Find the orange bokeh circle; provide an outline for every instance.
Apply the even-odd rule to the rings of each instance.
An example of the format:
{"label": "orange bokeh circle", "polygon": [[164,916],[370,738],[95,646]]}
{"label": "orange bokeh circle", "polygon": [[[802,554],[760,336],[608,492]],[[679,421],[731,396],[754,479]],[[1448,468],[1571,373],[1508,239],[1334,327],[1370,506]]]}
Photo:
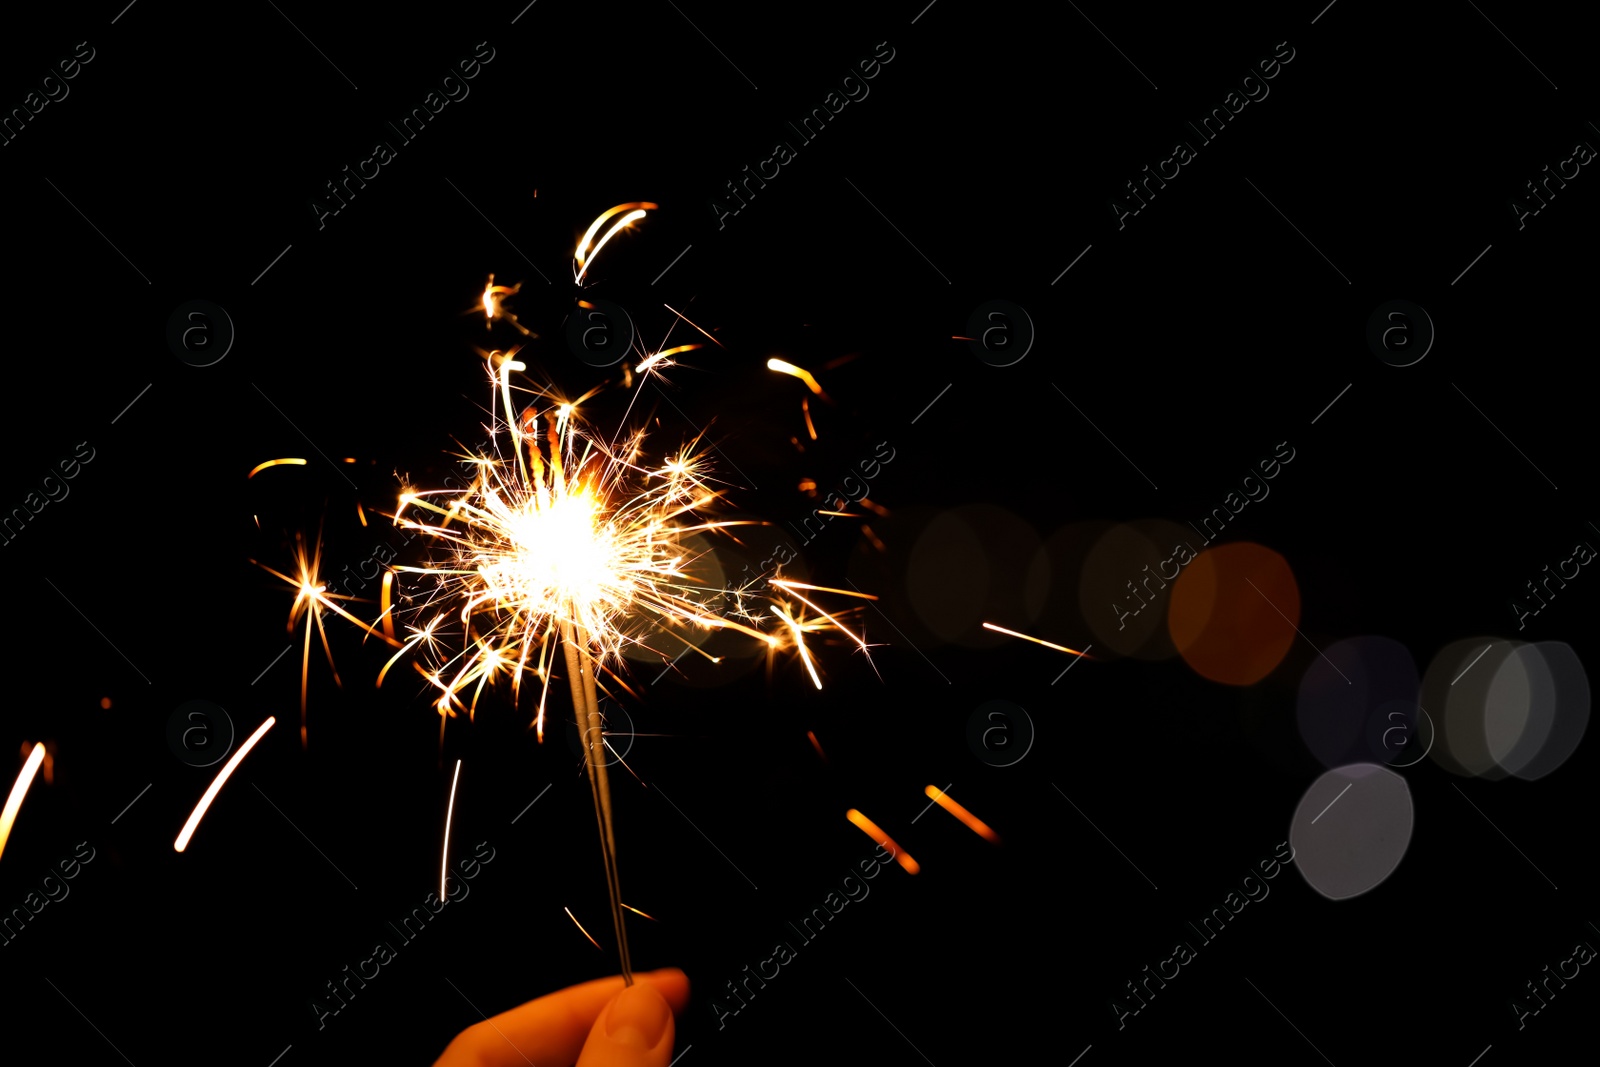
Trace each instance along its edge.
{"label": "orange bokeh circle", "polygon": [[1174,644],[1187,664],[1204,678],[1224,684],[1247,686],[1259,681],[1279,665],[1295,639],[1302,604],[1292,570],[1281,555],[1257,543],[1236,542],[1205,550],[1185,567],[1172,586],[1167,626]]}

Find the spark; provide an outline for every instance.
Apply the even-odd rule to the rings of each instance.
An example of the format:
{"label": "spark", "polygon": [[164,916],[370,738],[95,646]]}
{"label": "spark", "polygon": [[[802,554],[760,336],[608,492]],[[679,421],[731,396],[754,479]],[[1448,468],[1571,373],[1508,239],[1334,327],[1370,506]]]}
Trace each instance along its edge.
{"label": "spark", "polygon": [[275,717],[269,716],[235,752],[217,775],[192,812],[174,843],[175,852],[183,853],[204,815],[223,785],[247,754],[275,723]]}
{"label": "spark", "polygon": [[831,593],[871,600],[879,599],[876,595],[863,593],[859,591],[848,591],[830,587],[814,585],[785,579],[773,579],[770,584],[784,589],[798,588]]}
{"label": "spark", "polygon": [[357,501],[357,507],[358,517],[363,527],[368,526],[363,507],[359,501]]}
{"label": "spark", "polygon": [[783,360],[774,357],[769,359],[766,365],[769,370],[790,375],[799,379],[817,396],[826,398],[826,395],[817,380],[806,370]]}
{"label": "spark", "polygon": [[642,374],[660,368],[675,366],[677,364],[669,357],[684,352],[698,349],[704,346],[698,343],[694,343],[674,347],[660,351],[649,356],[635,368],[635,373]]}
{"label": "spark", "polygon": [[[596,218],[576,247],[573,258],[575,265],[574,280],[579,283],[599,252],[612,237],[635,221],[644,218],[647,211],[657,209],[656,203],[636,202],[614,206]],[[620,220],[613,224],[603,237],[591,247],[595,235],[603,224],[620,212],[627,212]]]}
{"label": "spark", "polygon": [[441,859],[441,886],[439,896],[440,901],[444,901],[447,895],[448,851],[451,823],[453,815],[453,808],[462,761],[458,758],[453,776],[449,801],[447,809],[447,815]]}
{"label": "spark", "polygon": [[920,865],[906,852],[897,845],[890,836],[859,811],[853,808],[847,811],[847,818],[881,846],[889,850],[904,869],[910,874],[915,875],[920,871]]}
{"label": "spark", "polygon": [[819,756],[825,764],[830,762],[818,739],[813,731],[807,730],[807,736]]}
{"label": "spark", "polygon": [[638,909],[624,903],[620,906],[652,921],[660,921]]}
{"label": "spark", "polygon": [[521,283],[509,287],[494,284],[494,274],[490,273],[478,305],[470,311],[484,311],[486,329],[491,327],[494,320],[503,319],[525,336],[536,336],[518,322],[517,316],[509,311],[504,304],[504,298],[515,294],[520,291]]}
{"label": "spark", "polygon": [[994,844],[1000,844],[1000,837],[987,825],[943,791],[929,784],[925,789],[925,794],[979,835]]}
{"label": "spark", "polygon": [[36,743],[19,773],[2,811],[0,811],[0,854],[2,854],[25,796],[33,779],[44,760],[46,752],[45,747],[42,743]]}
{"label": "spark", "polygon": [[359,626],[369,634],[398,647],[399,642],[374,630],[364,622],[340,606],[336,601],[351,601],[359,599],[345,594],[330,594],[319,578],[322,548],[320,534],[309,556],[302,537],[297,533],[295,554],[296,576],[292,577],[254,560],[250,561],[290,586],[296,593],[289,615],[287,630],[292,634],[298,621],[304,616],[304,631],[301,682],[301,740],[303,749],[307,744],[307,725],[306,721],[311,633],[314,626],[321,640],[336,685],[342,686],[332,656],[323,621],[323,609],[330,610]]}
{"label": "spark", "polygon": [[1050,648],[1077,656],[1088,658],[1087,653],[1004,628],[985,622],[982,627],[990,630],[1036,643]]}
{"label": "spark", "polygon": [[[55,746],[54,742],[45,742],[45,753],[41,770],[45,784],[49,786],[55,784],[53,779]],[[24,740],[19,748],[25,763],[30,754],[33,746]]]}
{"label": "spark", "polygon": [[269,460],[259,464],[251,470],[247,476],[247,480],[254,477],[254,475],[265,469],[278,465],[294,465],[305,466],[308,462],[303,458],[281,458]]}
{"label": "spark", "polygon": [[727,348],[719,340],[669,305],[662,304],[668,310],[705,336],[720,347]]}
{"label": "spark", "polygon": [[814,441],[818,440],[818,436],[809,409],[809,398],[802,398],[802,411],[810,439]]}
{"label": "spark", "polygon": [[597,950],[603,951],[601,947],[576,918],[571,911],[570,908],[564,907],[564,910],[576,926]]}

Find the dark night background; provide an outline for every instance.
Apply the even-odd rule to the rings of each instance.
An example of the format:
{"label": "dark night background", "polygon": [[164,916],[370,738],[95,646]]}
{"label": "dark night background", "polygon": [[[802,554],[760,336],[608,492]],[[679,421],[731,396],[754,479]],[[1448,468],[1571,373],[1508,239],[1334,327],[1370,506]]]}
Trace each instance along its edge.
{"label": "dark night background", "polygon": [[[112,3],[52,7],[0,38],[0,106],[9,113],[82,40],[95,56],[0,154],[8,337],[1,508],[9,514],[83,440],[95,458],[4,548],[10,666],[0,739],[5,789],[32,741],[54,744],[54,781],[35,780],[0,864],[0,907],[9,912],[82,840],[96,857],[0,954],[10,1062],[271,1064],[431,1061],[469,1023],[616,967],[582,761],[554,726],[541,747],[500,692],[438,745],[438,720],[413,671],[371,687],[388,653],[339,619],[329,629],[342,690],[313,650],[308,751],[298,744],[298,646],[280,661],[291,594],[250,560],[288,568],[294,531],[323,532],[328,572],[359,564],[388,539],[398,471],[424,487],[447,474],[449,449],[481,440],[483,349],[523,340],[468,314],[491,270],[526,327],[530,370],[573,395],[606,379],[567,351],[571,246],[594,216],[625,200],[661,205],[600,255],[588,293],[624,304],[652,345],[682,311],[718,337],[639,399],[660,450],[705,429],[741,510],[776,523],[749,538],[752,562],[818,505],[795,488],[804,477],[831,488],[885,441],[895,452],[869,492],[890,518],[832,523],[791,573],[882,595],[863,615],[873,660],[825,646],[821,693],[794,662],[634,668],[636,741],[614,778],[623,898],[659,919],[629,926],[636,968],[684,967],[695,997],[677,1025],[681,1063],[978,1062],[1140,1063],[1174,1053],[1320,1062],[1546,1063],[1592,1019],[1600,980],[1584,972],[1519,1032],[1509,1002],[1594,930],[1592,741],[1543,781],[1461,779],[1429,759],[1405,769],[1417,816],[1405,862],[1374,892],[1333,903],[1289,869],[1120,1033],[1109,1003],[1278,844],[1319,765],[1295,732],[1295,693],[1318,648],[1364,633],[1401,640],[1424,670],[1443,646],[1476,636],[1566,641],[1592,662],[1600,581],[1584,572],[1519,633],[1511,597],[1593,531],[1587,326],[1597,194],[1586,168],[1519,232],[1509,201],[1595,131],[1588,46],[1567,12],[1452,4],[1417,13],[1367,2],[1182,7],[805,4],[752,9],[543,0],[427,14],[378,5]],[[1069,523],[1199,519],[1283,440],[1297,457],[1224,534],[1281,552],[1299,583],[1303,639],[1254,687],[1216,685],[1170,659],[1071,658],[976,628],[987,619],[1082,649],[1102,623],[1081,611]],[[916,877],[893,866],[721,1030],[709,1003],[874,847],[843,814],[867,813],[923,865]],[[494,862],[321,1031],[309,1003],[433,888],[454,758],[463,758],[451,855],[488,841]],[[952,642],[921,621],[911,580],[919,538],[942,511],[1000,507],[1023,522],[978,527],[983,552],[948,575],[972,626]],[[1282,40],[1296,53],[1254,103],[1120,231],[1109,203]],[[187,767],[167,747],[167,716],[191,698],[222,705],[241,737],[276,715],[180,855],[171,842],[216,770]],[[709,202],[884,40],[894,59],[721,230]],[[993,368],[953,337],[990,298],[1026,307],[1038,336],[1025,360]],[[1396,369],[1367,348],[1367,315],[1392,298],[1425,306],[1439,334],[1425,361]],[[197,369],[167,347],[167,316],[192,298],[221,304],[237,330],[226,359]],[[993,698],[1021,704],[1038,732],[1026,759],[992,768],[967,743],[968,716]],[[387,131],[483,40],[495,58],[409,145]],[[383,138],[397,155],[320,230],[310,202]],[[773,354],[815,371],[834,403],[812,404],[820,440],[807,439],[800,382],[764,369]],[[947,788],[1005,839],[997,849],[926,803],[925,785]],[[600,426],[622,413],[616,389],[591,405]],[[306,457],[246,480],[257,462]]]}

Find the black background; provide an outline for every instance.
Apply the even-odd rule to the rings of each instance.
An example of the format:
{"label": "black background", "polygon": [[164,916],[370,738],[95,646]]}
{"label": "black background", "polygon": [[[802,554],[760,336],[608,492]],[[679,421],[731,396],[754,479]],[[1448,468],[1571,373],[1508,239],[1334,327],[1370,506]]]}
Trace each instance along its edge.
{"label": "black background", "polygon": [[[1317,648],[1360,633],[1397,638],[1424,668],[1447,643],[1479,635],[1563,640],[1590,656],[1595,579],[1582,575],[1520,633],[1510,598],[1592,532],[1588,307],[1595,195],[1586,169],[1519,232],[1510,199],[1595,131],[1587,46],[1569,12],[1451,4],[1414,13],[1374,3],[1170,7],[817,4],[723,11],[692,4],[590,5],[561,0],[423,13],[381,5],[137,3],[53,7],[0,41],[0,105],[10,110],[84,39],[95,57],[1,154],[8,330],[2,499],[8,513],[82,440],[95,451],[71,486],[5,545],[9,666],[0,753],[53,742],[54,782],[35,781],[0,864],[0,905],[9,911],[81,840],[97,857],[0,955],[18,1061],[270,1064],[430,1061],[463,1026],[615,967],[588,794],[563,734],[536,745],[526,711],[493,693],[446,740],[414,674],[371,688],[386,652],[337,619],[330,632],[343,689],[313,654],[308,749],[301,750],[287,590],[248,561],[288,566],[294,531],[322,532],[330,571],[369,558],[402,474],[425,485],[481,433],[484,349],[520,340],[467,314],[488,272],[514,283],[532,371],[574,395],[606,379],[565,349],[572,244],[596,213],[627,200],[661,205],[601,256],[589,291],[627,306],[652,345],[683,311],[719,338],[639,398],[662,449],[703,430],[733,467],[740,509],[774,520],[774,540],[817,505],[794,488],[804,476],[828,488],[886,441],[896,455],[872,486],[883,553],[845,519],[804,549],[804,574],[882,594],[860,618],[878,649],[822,648],[823,692],[795,664],[681,677],[637,664],[636,742],[615,788],[624,898],[658,918],[629,926],[635,965],[684,967],[695,997],[677,1026],[682,1063],[833,1062],[1139,1062],[1170,1053],[1316,1062],[1549,1062],[1596,1004],[1587,970],[1519,1032],[1509,1001],[1593,930],[1591,748],[1542,782],[1460,780],[1429,760],[1407,769],[1417,824],[1405,863],[1373,893],[1335,904],[1290,871],[1120,1032],[1110,1002],[1279,843],[1318,765],[1293,730],[1294,693]],[[907,599],[907,559],[934,514],[974,503],[1008,508],[1045,538],[1072,521],[1198,518],[1285,439],[1297,459],[1226,535],[1271,546],[1295,569],[1304,635],[1270,677],[1244,690],[1203,680],[1178,661],[1083,660],[981,632],[950,645],[923,628]],[[876,820],[923,865],[917,877],[892,867],[740,1013],[719,1024],[710,1001],[873,847],[843,816],[853,806]],[[496,850],[470,889],[320,1030],[309,1002],[433,887],[454,758],[464,759],[451,851]],[[1283,40],[1295,50],[1270,89],[1120,231],[1109,201]],[[215,771],[184,766],[166,747],[167,716],[189,698],[221,704],[241,735],[277,716],[180,855],[171,841]],[[709,201],[884,40],[895,54],[856,101],[720,229]],[[320,229],[311,203],[483,40],[495,54],[469,88]],[[1043,577],[996,544],[984,620],[1029,594],[1073,648],[1093,640],[1070,572]],[[1039,337],[1023,362],[996,369],[956,340],[977,304],[1000,297],[1028,309]],[[1439,337],[1422,363],[1391,368],[1363,340],[1368,313],[1392,298],[1425,306]],[[172,309],[197,297],[226,307],[238,337],[216,366],[186,366],[164,341]],[[991,698],[1022,704],[1038,731],[1027,759],[990,768],[967,746],[967,716]],[[806,438],[799,382],[764,369],[773,354],[816,371],[835,403],[813,405],[820,441]],[[1005,838],[996,849],[926,803],[924,786],[947,787]],[[282,455],[309,460],[245,479],[251,466]],[[618,389],[594,413],[621,416]]]}

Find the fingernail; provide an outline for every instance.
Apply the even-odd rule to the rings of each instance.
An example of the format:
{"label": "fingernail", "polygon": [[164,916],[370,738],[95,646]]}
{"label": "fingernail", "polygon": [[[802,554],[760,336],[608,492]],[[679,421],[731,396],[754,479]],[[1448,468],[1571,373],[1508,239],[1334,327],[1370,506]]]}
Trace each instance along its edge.
{"label": "fingernail", "polygon": [[663,996],[648,983],[635,983],[618,995],[609,1008],[606,1032],[608,1037],[616,1043],[651,1049],[659,1043],[671,1019],[671,1010]]}

